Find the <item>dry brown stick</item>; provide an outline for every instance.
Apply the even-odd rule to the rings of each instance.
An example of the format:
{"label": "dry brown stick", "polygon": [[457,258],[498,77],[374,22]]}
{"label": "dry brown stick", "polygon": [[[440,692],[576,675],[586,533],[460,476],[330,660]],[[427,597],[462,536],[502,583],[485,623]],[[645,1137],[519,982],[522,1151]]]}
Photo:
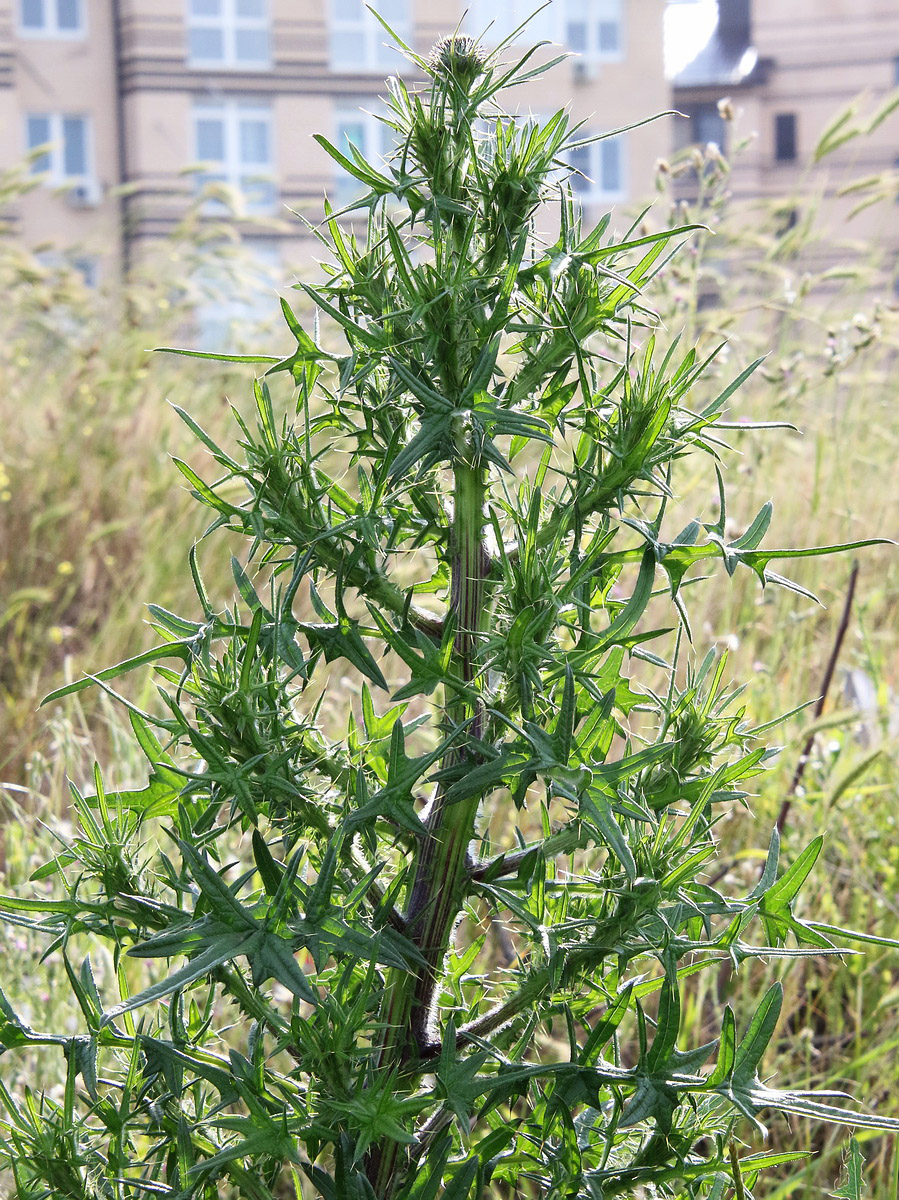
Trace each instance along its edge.
{"label": "dry brown stick", "polygon": [[[832,682],[838,660],[849,625],[859,570],[857,560],[852,567],[841,617],[829,659],[822,680],[819,696],[813,711],[814,722],[821,716]],[[783,831],[797,790],[802,779],[813,748],[815,735],[814,731],[808,737],[796,765],[791,782],[780,808],[775,826],[780,835]],[[713,886],[722,879],[735,864],[730,862],[718,870],[708,881],[709,886]]]}
{"label": "dry brown stick", "polygon": [[[859,570],[858,561],[852,565],[846,596],[840,621],[821,685],[819,697],[813,711],[813,720],[817,721],[821,716],[832,683],[841,649],[849,626]],[[815,733],[813,731],[807,739],[797,763],[788,791],[782,802],[776,823],[777,832],[782,835],[795,795],[803,777],[814,746]]]}

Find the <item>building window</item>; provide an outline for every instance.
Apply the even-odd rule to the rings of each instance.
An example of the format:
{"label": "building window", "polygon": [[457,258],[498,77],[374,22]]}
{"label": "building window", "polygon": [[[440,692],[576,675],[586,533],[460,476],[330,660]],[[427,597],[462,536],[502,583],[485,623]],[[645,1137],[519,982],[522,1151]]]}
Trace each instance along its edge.
{"label": "building window", "polygon": [[197,103],[193,111],[194,157],[204,168],[198,177],[199,184],[220,183],[230,186],[242,194],[247,210],[256,213],[272,212],[276,201],[274,169],[271,107],[264,102],[226,101],[219,103]]}
{"label": "building window", "polygon": [[[331,66],[336,70],[364,70],[381,71],[386,68],[396,67],[398,60],[396,50],[389,44],[389,36],[384,28],[361,0],[329,0]],[[404,41],[410,37],[410,0],[373,0],[372,5]]]}
{"label": "building window", "polygon": [[622,137],[618,136],[576,147],[569,152],[568,160],[575,173],[571,176],[571,184],[576,196],[586,205],[623,200],[626,194],[625,173],[625,151]]}
{"label": "building window", "polygon": [[614,61],[623,57],[623,27],[622,0],[564,0],[564,41],[570,50],[592,61]]}
{"label": "building window", "polygon": [[693,142],[704,146],[710,144],[718,146],[720,150],[725,150],[726,124],[716,103],[699,104],[692,113],[692,124]]}
{"label": "building window", "polygon": [[775,114],[775,159],[779,162],[787,162],[794,161],[797,156],[797,121],[795,113]]}
{"label": "building window", "polygon": [[488,44],[495,45],[513,36],[516,43],[532,45],[544,40],[563,42],[571,51],[592,62],[618,60],[624,55],[623,0],[558,0],[539,9],[534,0],[507,0],[500,6],[493,0],[473,0],[465,21],[465,28],[475,36],[482,36]]}
{"label": "building window", "polygon": [[239,244],[210,245],[193,274],[192,282],[199,299],[194,311],[196,334],[195,345],[204,350],[238,350],[248,348],[259,331],[267,324],[271,324],[273,301],[282,278],[281,254],[277,241],[255,238],[242,238]]}
{"label": "building window", "polygon": [[470,35],[483,39],[486,44],[494,46],[514,36],[514,43],[532,45],[544,40],[559,41],[563,33],[559,26],[558,10],[562,1],[540,7],[532,0],[506,0],[501,6],[494,0],[472,0],[464,18],[464,28]]}
{"label": "building window", "polygon": [[99,261],[96,257],[81,256],[75,256],[70,260],[72,269],[80,276],[85,287],[93,289],[98,288],[100,277]]}
{"label": "building window", "polygon": [[83,0],[20,0],[19,6],[20,24],[20,32],[27,36],[43,36],[58,37],[81,36],[84,32]]}
{"label": "building window", "polygon": [[59,186],[67,184],[93,184],[94,174],[91,163],[90,126],[89,118],[85,116],[51,113],[33,113],[26,116],[26,144],[29,152],[45,146],[31,161],[31,174],[45,174],[49,183]]}
{"label": "building window", "polygon": [[264,68],[270,66],[270,31],[266,0],[188,0],[188,56],[191,66],[206,67]]}
{"label": "building window", "polygon": [[[375,97],[368,103],[362,102],[370,111],[360,108],[358,100],[338,101],[335,113],[335,144],[340,151],[352,160],[352,147],[378,168],[394,148],[395,132],[375,115],[384,107]],[[342,207],[365,193],[364,185],[342,169],[335,162],[334,201]]]}

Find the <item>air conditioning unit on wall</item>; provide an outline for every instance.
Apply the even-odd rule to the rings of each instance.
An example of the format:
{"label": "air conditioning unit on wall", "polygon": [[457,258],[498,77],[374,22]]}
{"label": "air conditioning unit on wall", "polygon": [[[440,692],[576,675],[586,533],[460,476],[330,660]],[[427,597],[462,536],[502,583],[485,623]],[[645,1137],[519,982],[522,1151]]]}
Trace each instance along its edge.
{"label": "air conditioning unit on wall", "polygon": [[101,189],[98,182],[90,180],[74,185],[66,190],[65,196],[69,206],[75,209],[91,209],[96,207],[100,204],[102,197]]}
{"label": "air conditioning unit on wall", "polygon": [[583,86],[593,83],[597,80],[599,72],[598,64],[588,59],[580,58],[573,59],[573,76],[575,84]]}

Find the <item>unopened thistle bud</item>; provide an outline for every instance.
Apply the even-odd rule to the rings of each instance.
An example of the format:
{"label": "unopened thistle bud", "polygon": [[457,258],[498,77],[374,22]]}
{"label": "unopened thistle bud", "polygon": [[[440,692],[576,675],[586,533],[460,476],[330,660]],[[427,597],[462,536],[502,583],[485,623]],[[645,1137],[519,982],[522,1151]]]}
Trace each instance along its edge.
{"label": "unopened thistle bud", "polygon": [[429,68],[434,75],[452,78],[465,87],[469,86],[484,70],[485,55],[475,39],[465,34],[455,34],[439,39],[434,45],[429,55],[428,62]]}

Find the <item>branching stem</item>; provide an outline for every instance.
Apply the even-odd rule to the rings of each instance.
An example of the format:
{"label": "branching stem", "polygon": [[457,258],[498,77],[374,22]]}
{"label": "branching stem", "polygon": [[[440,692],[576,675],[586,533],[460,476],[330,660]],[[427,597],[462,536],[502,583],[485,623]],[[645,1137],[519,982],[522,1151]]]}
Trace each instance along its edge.
{"label": "branching stem", "polygon": [[[393,973],[384,1012],[385,1031],[380,1060],[383,1067],[419,1061],[436,1039],[430,1027],[442,965],[463,905],[470,879],[467,861],[480,799],[478,794],[455,804],[447,801],[447,786],[441,784],[427,820],[428,836],[421,841],[407,904],[405,933],[413,940],[425,961],[416,973]],[[477,644],[485,619],[485,583],[490,566],[483,542],[486,474],[477,457],[469,423],[461,417],[455,447],[451,604],[456,623],[455,671],[475,689]],[[445,725],[451,729],[466,723],[469,731],[447,754],[442,770],[473,759],[470,741],[482,738],[483,711],[478,700],[452,698],[445,704]],[[369,1175],[379,1196],[388,1196],[399,1149],[395,1142],[387,1142],[370,1156]]]}

